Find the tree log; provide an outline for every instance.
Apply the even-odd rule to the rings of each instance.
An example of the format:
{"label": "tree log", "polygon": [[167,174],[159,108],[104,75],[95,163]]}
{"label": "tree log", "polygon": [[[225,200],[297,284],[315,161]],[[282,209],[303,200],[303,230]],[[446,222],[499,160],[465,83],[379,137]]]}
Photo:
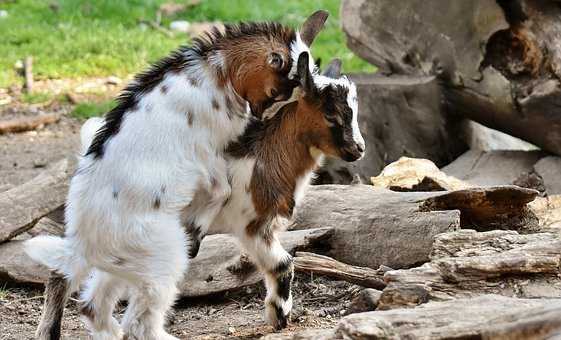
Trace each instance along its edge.
{"label": "tree log", "polygon": [[390,309],[417,305],[433,300],[446,300],[464,297],[471,297],[489,293],[530,298],[543,297],[561,297],[561,280],[558,276],[561,257],[561,240],[555,235],[546,233],[525,235],[520,235],[513,231],[496,231],[480,233],[470,230],[464,230],[457,232],[438,235],[434,243],[430,262],[420,267],[404,270],[388,271],[383,278],[389,284],[383,292],[377,309]]}
{"label": "tree log", "polygon": [[333,330],[305,330],[292,335],[267,335],[262,340],[292,340],[379,339],[507,339],[511,340],[546,339],[553,339],[561,336],[561,299],[518,299],[492,295],[487,295],[476,298],[442,302],[432,302],[418,308],[387,311],[377,311],[350,315],[342,319]]}
{"label": "tree log", "polygon": [[386,270],[374,270],[370,268],[354,266],[343,263],[326,256],[311,253],[301,252],[297,252],[294,258],[294,266],[296,271],[306,272],[310,272],[354,283],[367,288],[383,289],[386,285],[383,280],[383,275]]}
{"label": "tree log", "polygon": [[561,115],[558,108],[561,96],[561,27],[558,23],[561,9],[556,1],[538,1],[524,0],[502,1],[489,0],[473,1],[458,1],[436,0],[429,2],[421,0],[402,1],[395,3],[382,0],[344,0],[341,13],[343,29],[347,33],[349,47],[360,56],[378,67],[381,73],[393,76],[436,76],[443,90],[444,98],[449,113],[459,113],[482,124],[528,141],[554,154],[561,155]]}
{"label": "tree log", "polygon": [[303,202],[296,208],[294,220],[290,228],[297,230],[326,227],[335,229],[333,237],[325,245],[326,251],[322,253],[344,263],[362,267],[377,268],[381,265],[397,268],[409,267],[428,261],[431,246],[436,234],[459,229],[460,213],[452,208],[448,211],[418,211],[423,201],[439,193],[400,193],[365,185],[340,186],[336,184],[310,187]]}
{"label": "tree log", "polygon": [[70,172],[67,160],[62,160],[57,163],[30,181],[4,192],[0,193],[0,243],[8,240],[29,229],[42,217],[46,215],[64,203],[68,187],[68,183]]}
{"label": "tree log", "polygon": [[42,114],[31,117],[26,117],[5,121],[0,121],[0,134],[9,133],[21,132],[25,131],[34,130],[40,127],[45,125],[50,124],[57,122],[60,118],[60,114],[52,113],[54,114]]}

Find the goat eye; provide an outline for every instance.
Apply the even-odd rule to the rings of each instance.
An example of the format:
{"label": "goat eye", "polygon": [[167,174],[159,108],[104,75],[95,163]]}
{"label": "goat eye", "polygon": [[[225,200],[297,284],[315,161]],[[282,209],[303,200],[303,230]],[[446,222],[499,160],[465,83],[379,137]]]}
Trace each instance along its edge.
{"label": "goat eye", "polygon": [[270,97],[272,98],[276,98],[279,94],[277,90],[275,89],[271,89],[270,92]]}

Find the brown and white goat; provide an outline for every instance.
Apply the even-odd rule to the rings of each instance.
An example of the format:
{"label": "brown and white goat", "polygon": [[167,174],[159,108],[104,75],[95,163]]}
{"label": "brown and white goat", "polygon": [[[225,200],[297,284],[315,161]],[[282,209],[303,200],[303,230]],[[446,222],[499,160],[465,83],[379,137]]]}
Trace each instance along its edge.
{"label": "brown and white goat", "polygon": [[[120,339],[123,334],[129,339],[165,340],[176,339],[164,331],[165,314],[177,296],[177,285],[188,265],[186,229],[198,228],[200,238],[204,235],[231,192],[223,149],[241,135],[249,122],[248,105],[254,116],[260,117],[273,103],[289,99],[296,84],[293,78],[297,54],[308,47],[326,19],[326,13],[319,11],[307,20],[300,33],[276,23],[227,25],[223,33],[216,30],[205,38],[195,40],[194,45],[180,49],[135,78],[118,99],[118,105],[96,124],[86,126],[97,131],[83,133],[94,137],[84,156],[80,157],[78,169],[71,181],[65,213],[67,228],[64,238],[40,236],[26,242],[26,251],[33,258],[66,278],[55,278],[47,289],[47,303],[54,301],[58,306],[48,305],[37,334],[40,339],[57,339],[60,335],[60,315],[69,290],[73,290],[86,280],[82,295],[84,319],[94,339]],[[115,301],[126,291],[130,294],[129,305],[120,325],[112,316]],[[189,210],[197,192],[204,192],[208,200],[196,209]]]}
{"label": "brown and white goat", "polygon": [[355,85],[346,78],[339,76],[340,61],[332,62],[323,75],[311,73],[309,67],[309,54],[305,52],[299,56],[297,72],[302,96],[298,101],[287,104],[272,118],[264,121],[253,120],[239,139],[227,147],[229,175],[231,179],[232,191],[230,198],[211,227],[212,232],[230,233],[237,236],[246,251],[264,274],[267,289],[266,306],[266,318],[277,329],[285,327],[292,306],[291,283],[293,276],[292,257],[284,250],[277,237],[276,220],[290,218],[295,205],[324,154],[352,162],[362,157],[366,148],[358,127],[357,116],[358,110]]}

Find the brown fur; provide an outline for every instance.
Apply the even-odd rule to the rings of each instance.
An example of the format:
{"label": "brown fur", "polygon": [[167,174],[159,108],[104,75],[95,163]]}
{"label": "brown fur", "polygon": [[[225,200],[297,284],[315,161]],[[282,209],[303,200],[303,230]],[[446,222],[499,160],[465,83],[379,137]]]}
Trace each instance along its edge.
{"label": "brown fur", "polygon": [[286,106],[284,112],[280,112],[275,118],[279,121],[274,128],[268,129],[259,145],[256,157],[256,164],[249,188],[252,194],[252,199],[259,219],[246,227],[248,234],[255,235],[264,225],[264,221],[271,217],[278,215],[285,217],[290,217],[294,206],[294,194],[298,180],[316,168],[316,161],[309,151],[313,146],[327,154],[337,155],[337,151],[333,145],[329,129],[318,104],[311,104],[301,99],[298,103],[292,103]]}

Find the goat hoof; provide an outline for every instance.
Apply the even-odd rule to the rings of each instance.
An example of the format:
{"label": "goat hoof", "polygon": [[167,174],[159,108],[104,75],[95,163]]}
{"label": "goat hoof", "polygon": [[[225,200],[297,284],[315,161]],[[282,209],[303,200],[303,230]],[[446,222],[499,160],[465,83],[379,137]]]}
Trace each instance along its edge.
{"label": "goat hoof", "polygon": [[286,315],[283,310],[281,306],[271,305],[267,309],[267,318],[269,325],[271,325],[275,331],[279,331],[287,327],[290,316],[290,310]]}

